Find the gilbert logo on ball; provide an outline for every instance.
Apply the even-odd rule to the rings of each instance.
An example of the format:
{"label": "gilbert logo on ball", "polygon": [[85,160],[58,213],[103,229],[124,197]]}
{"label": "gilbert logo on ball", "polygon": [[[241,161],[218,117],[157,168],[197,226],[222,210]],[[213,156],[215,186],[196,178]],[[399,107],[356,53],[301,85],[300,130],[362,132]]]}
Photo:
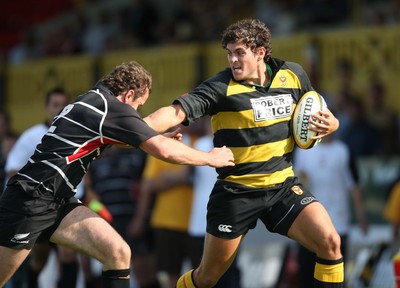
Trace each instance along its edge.
{"label": "gilbert logo on ball", "polygon": [[318,133],[310,130],[307,128],[311,125],[309,121],[312,117],[311,115],[317,113],[322,110],[327,109],[326,104],[322,96],[315,91],[309,91],[302,96],[299,100],[292,115],[292,132],[296,145],[302,149],[309,149],[315,146],[319,141],[317,140],[311,139],[311,137],[317,136]]}

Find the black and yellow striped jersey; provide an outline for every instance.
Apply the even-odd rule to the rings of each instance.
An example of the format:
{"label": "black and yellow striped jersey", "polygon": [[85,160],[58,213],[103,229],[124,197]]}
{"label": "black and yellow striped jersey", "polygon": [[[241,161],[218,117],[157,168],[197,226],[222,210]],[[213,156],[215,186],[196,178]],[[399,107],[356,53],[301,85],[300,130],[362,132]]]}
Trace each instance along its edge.
{"label": "black and yellow striped jersey", "polygon": [[268,63],[272,71],[272,78],[269,87],[265,87],[234,81],[230,67],[222,71],[215,76],[205,81],[189,93],[175,100],[175,104],[181,104],[186,113],[188,124],[205,115],[211,115],[214,138],[214,146],[219,147],[224,145],[233,150],[236,166],[217,169],[219,180],[239,188],[239,192],[274,186],[284,182],[286,178],[294,175],[292,167],[292,153],[295,146],[290,127],[291,117],[298,99],[305,93],[313,89],[306,73],[299,64],[272,58]]}

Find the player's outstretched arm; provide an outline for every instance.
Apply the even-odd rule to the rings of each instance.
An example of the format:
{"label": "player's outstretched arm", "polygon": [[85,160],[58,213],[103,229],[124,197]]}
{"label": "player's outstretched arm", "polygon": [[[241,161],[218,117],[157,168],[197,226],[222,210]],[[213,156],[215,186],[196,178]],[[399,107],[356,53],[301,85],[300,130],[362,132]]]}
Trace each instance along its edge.
{"label": "player's outstretched arm", "polygon": [[172,105],[170,106],[166,106],[159,109],[144,118],[144,121],[151,127],[159,133],[163,133],[169,129],[178,125],[182,123],[186,118],[186,114],[181,105]]}
{"label": "player's outstretched arm", "polygon": [[[323,111],[319,111],[317,114],[312,114],[312,116],[309,121],[311,125],[307,128],[313,131],[318,132],[318,136],[311,137],[311,139],[320,139],[332,133],[338,129],[339,127],[339,121],[333,114],[329,109],[327,109]],[[312,119],[315,118],[315,121]]]}
{"label": "player's outstretched arm", "polygon": [[232,151],[224,146],[220,148],[213,148],[209,153],[194,149],[178,141],[161,135],[157,135],[147,140],[141,144],[140,148],[149,154],[157,158],[170,163],[190,165],[201,166],[208,165],[217,168],[228,166],[234,166],[234,159]]}

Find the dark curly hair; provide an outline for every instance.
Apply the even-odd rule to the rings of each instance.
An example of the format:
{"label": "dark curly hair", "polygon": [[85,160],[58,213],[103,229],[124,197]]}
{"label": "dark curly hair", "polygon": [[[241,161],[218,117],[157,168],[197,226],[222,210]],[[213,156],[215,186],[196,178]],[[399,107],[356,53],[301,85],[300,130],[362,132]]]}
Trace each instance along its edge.
{"label": "dark curly hair", "polygon": [[147,87],[151,92],[152,82],[152,77],[150,73],[142,66],[138,62],[134,61],[129,61],[118,66],[111,72],[107,75],[100,79],[99,82],[107,87],[112,91],[115,96],[117,96],[126,91],[130,90],[134,90],[137,97],[142,96],[145,92]]}
{"label": "dark curly hair", "polygon": [[229,43],[241,42],[248,47],[254,52],[256,48],[263,47],[266,49],[266,54],[263,61],[268,61],[271,57],[272,50],[271,43],[271,36],[270,31],[266,24],[259,20],[249,18],[251,19],[247,19],[241,20],[227,27],[222,34],[222,46],[225,50]]}

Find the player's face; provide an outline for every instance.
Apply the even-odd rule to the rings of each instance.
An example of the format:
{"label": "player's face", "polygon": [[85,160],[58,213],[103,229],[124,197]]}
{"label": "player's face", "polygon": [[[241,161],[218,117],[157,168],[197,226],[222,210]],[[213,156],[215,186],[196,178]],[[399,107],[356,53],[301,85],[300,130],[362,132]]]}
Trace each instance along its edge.
{"label": "player's face", "polygon": [[145,104],[145,103],[148,99],[150,95],[151,91],[149,88],[146,88],[144,93],[141,97],[141,102],[140,106]]}
{"label": "player's face", "polygon": [[120,101],[121,101],[129,105],[136,110],[139,108],[137,107],[144,105],[147,100],[149,97],[150,93],[150,89],[148,88],[146,88],[144,92],[141,96],[135,97],[135,91],[133,90],[129,90],[127,91],[123,94],[121,95],[123,96]]}
{"label": "player's face", "polygon": [[232,70],[233,76],[236,81],[246,81],[250,82],[253,81],[257,82],[258,76],[257,70],[258,66],[257,55],[248,47],[240,42],[235,43],[229,43],[226,48],[228,52],[228,61]]}

